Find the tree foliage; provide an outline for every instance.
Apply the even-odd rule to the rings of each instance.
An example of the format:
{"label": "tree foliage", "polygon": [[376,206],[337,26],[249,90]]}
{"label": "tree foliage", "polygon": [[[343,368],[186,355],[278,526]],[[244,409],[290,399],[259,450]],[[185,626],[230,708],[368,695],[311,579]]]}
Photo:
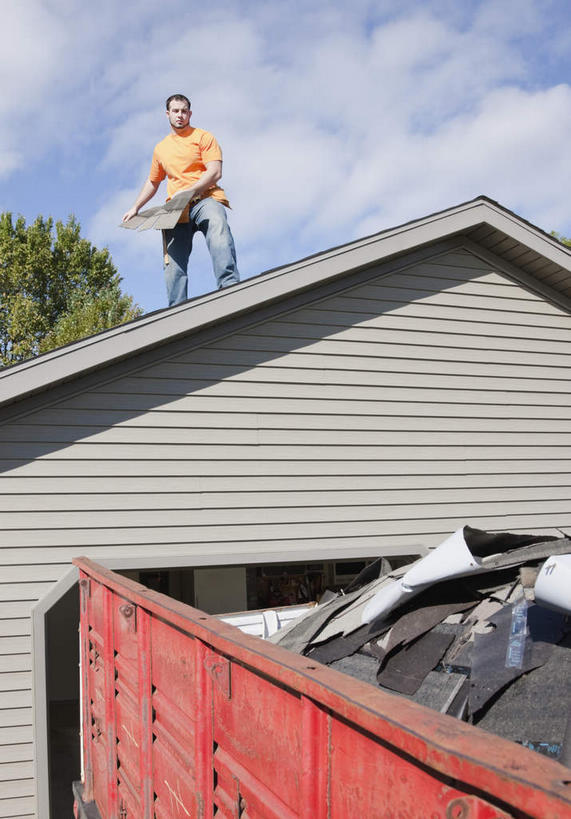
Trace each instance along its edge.
{"label": "tree foliage", "polygon": [[107,249],[99,250],[80,235],[80,224],[72,215],[66,223],[39,216],[29,227],[22,216],[14,220],[10,212],[0,213],[0,366],[17,363],[53,348],[127,321],[141,314],[141,310],[120,288],[120,277]]}
{"label": "tree foliage", "polygon": [[571,247],[571,238],[566,237],[562,235],[555,231],[552,231],[551,234],[553,236],[559,241],[564,244],[570,247]]}
{"label": "tree foliage", "polygon": [[42,338],[39,344],[39,352],[42,353],[118,325],[138,316],[141,311],[134,307],[130,296],[119,293],[113,288],[108,287],[95,296],[88,296],[78,293],[72,295],[68,311],[60,315],[52,329]]}

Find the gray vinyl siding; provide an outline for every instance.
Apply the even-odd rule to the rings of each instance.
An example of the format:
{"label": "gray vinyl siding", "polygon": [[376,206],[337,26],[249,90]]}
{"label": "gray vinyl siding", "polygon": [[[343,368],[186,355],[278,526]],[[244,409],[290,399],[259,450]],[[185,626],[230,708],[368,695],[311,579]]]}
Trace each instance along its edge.
{"label": "gray vinyl siding", "polygon": [[31,716],[30,607],[65,573],[72,557],[188,556],[231,552],[239,556],[300,551],[341,556],[417,551],[418,545],[432,546],[463,523],[487,529],[552,533],[571,526],[570,490],[571,484],[571,320],[567,312],[503,274],[498,267],[461,248],[296,309],[236,332],[188,350],[147,365],[142,355],[129,373],[53,403],[40,396],[35,410],[0,426],[0,816],[31,816]]}
{"label": "gray vinyl siding", "polygon": [[571,419],[568,412],[571,323],[567,313],[502,275],[473,254],[458,251],[370,283],[149,366],[0,427],[0,445],[7,470],[3,473],[0,509],[7,565],[14,567],[3,583],[17,579],[18,554],[31,563],[42,561],[18,588],[0,589],[0,599],[35,599],[64,571],[71,554],[87,549],[95,557],[132,549],[193,553],[220,543],[240,551],[265,553],[271,546],[316,543],[344,550],[350,542],[369,551],[376,545],[434,544],[454,526],[467,520],[487,528],[548,529],[571,522],[565,515],[571,453]]}

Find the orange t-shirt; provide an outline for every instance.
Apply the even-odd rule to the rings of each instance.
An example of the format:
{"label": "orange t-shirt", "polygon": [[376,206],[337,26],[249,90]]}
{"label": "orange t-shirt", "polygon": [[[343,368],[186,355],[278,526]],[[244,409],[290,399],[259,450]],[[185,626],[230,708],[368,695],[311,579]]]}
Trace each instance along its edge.
{"label": "orange t-shirt", "polygon": [[[153,182],[160,182],[167,177],[167,201],[180,190],[190,187],[197,182],[206,169],[206,163],[211,161],[222,160],[222,152],[216,140],[212,134],[202,129],[189,126],[177,133],[171,133],[155,146],[149,178]],[[213,197],[225,205],[230,206],[224,190],[217,185],[213,185],[205,195]]]}

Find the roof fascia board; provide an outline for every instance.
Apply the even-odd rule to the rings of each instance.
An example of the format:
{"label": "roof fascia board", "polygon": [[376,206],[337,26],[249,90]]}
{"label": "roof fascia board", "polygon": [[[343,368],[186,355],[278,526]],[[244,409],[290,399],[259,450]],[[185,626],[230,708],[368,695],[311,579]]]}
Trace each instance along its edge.
{"label": "roof fascia board", "polygon": [[[51,406],[91,388],[109,383],[126,374],[133,374],[151,365],[158,364],[171,357],[221,339],[246,328],[252,328],[278,316],[283,317],[301,307],[305,307],[364,283],[371,279],[403,271],[421,262],[463,247],[463,237],[455,237],[412,251],[399,259],[391,259],[351,273],[341,278],[321,284],[310,291],[299,292],[282,300],[259,306],[253,311],[230,316],[227,321],[191,330],[178,338],[168,339],[166,343],[138,350],[137,364],[132,357],[106,362],[104,375],[101,367],[80,372],[74,377],[64,378],[60,369],[60,378],[47,383],[42,387],[24,390],[22,380],[19,385],[22,390],[10,400],[5,394],[0,400],[0,424],[14,421],[36,411],[41,407]],[[49,398],[45,393],[49,388]]]}
{"label": "roof fascia board", "polygon": [[[17,365],[18,370],[29,369],[43,365],[53,359],[75,354],[81,350],[121,336],[130,340],[146,331],[153,337],[152,328],[158,323],[171,325],[167,331],[170,338],[189,329],[186,320],[181,331],[178,319],[192,309],[195,326],[202,318],[197,314],[205,309],[214,309],[216,303],[230,295],[235,297],[239,292],[247,307],[262,303],[269,297],[275,297],[276,282],[287,283],[287,289],[280,287],[280,295],[287,295],[301,288],[305,289],[319,282],[336,277],[359,267],[379,261],[427,242],[433,242],[460,230],[475,226],[484,219],[473,218],[461,219],[465,214],[479,208],[483,203],[476,202],[388,230],[384,232],[318,254],[261,274],[226,290],[214,292],[166,310],[161,310],[136,320],[90,337]],[[15,368],[8,368],[5,372],[0,371],[0,379],[11,375]],[[252,288],[261,291],[250,304]],[[456,217],[462,220],[458,226],[448,224]],[[165,335],[164,329],[157,336],[164,339]],[[379,247],[382,243],[383,247],[379,256]],[[236,312],[240,307],[231,309]]]}
{"label": "roof fascia board", "polygon": [[222,290],[119,327],[0,372],[1,403],[7,403],[57,383],[119,361],[150,348],[270,304],[347,275],[351,272],[384,262],[398,255],[464,232],[481,224],[489,224],[559,265],[571,270],[571,252],[559,243],[488,200],[477,199],[467,203],[334,249],[247,280],[227,290]]}
{"label": "roof fascia board", "polygon": [[[193,328],[204,322],[204,313],[213,310],[208,321],[217,321],[225,310],[218,309],[222,300],[231,295],[234,302],[240,292],[240,305],[231,307],[233,313],[259,305],[279,294],[283,297],[353,270],[384,259],[423,244],[436,241],[454,232],[476,226],[482,220],[470,218],[462,220],[462,224],[451,228],[447,225],[452,218],[464,215],[467,205],[394,228],[386,231],[261,274],[226,290],[214,292],[166,310],[161,310],[126,324],[55,350],[0,372],[0,380],[11,377],[17,368],[19,372],[45,366],[49,361],[78,356],[81,352],[97,345],[100,349],[113,347],[116,337],[123,337],[126,355],[142,346],[134,339],[144,334],[151,344],[176,336],[190,329],[187,313],[192,310]],[[119,355],[100,356],[109,362]],[[479,203],[469,203],[470,210],[479,207]],[[158,323],[169,326],[155,330]],[[378,247],[383,244],[381,255]],[[256,297],[251,291],[256,288]]]}

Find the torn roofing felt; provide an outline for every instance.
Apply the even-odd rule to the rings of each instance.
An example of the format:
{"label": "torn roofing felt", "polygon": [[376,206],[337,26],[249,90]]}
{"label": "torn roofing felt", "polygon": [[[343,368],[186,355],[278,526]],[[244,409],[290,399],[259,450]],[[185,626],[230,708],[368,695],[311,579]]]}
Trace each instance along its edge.
{"label": "torn roofing felt", "polygon": [[[352,583],[350,593],[336,595],[272,638],[278,644],[440,711],[481,725],[491,731],[562,759],[571,751],[564,742],[565,728],[569,715],[569,680],[571,676],[571,584],[567,584],[563,612],[560,587],[554,604],[535,601],[534,589],[539,577],[545,576],[545,567],[554,567],[552,573],[566,560],[571,568],[571,539],[489,533],[466,526],[455,533],[452,547],[449,539],[427,556],[392,572],[381,559],[367,567]],[[363,613],[388,587],[392,604],[369,622],[363,622]],[[522,713],[508,714],[500,701],[517,682]],[[543,722],[537,720],[537,701],[525,696],[528,686],[538,694],[534,676],[543,681],[541,700],[547,715]],[[406,580],[432,576],[432,581],[413,588]],[[548,685],[542,668],[547,665],[552,669],[553,686]],[[461,560],[448,560],[451,548],[459,551]],[[441,560],[438,576],[432,571]],[[429,564],[425,575],[422,563]]]}

